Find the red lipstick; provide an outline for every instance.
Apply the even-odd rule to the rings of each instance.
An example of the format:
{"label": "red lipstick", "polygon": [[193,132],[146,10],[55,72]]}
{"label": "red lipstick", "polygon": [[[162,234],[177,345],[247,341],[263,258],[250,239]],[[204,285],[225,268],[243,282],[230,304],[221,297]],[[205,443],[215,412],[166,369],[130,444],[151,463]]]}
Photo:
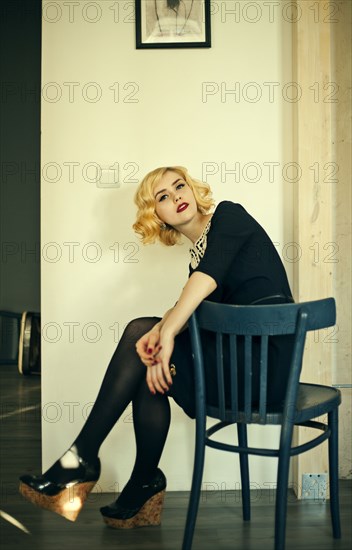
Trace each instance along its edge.
{"label": "red lipstick", "polygon": [[178,206],[177,211],[177,212],[181,212],[185,210],[189,206],[188,203],[182,203]]}

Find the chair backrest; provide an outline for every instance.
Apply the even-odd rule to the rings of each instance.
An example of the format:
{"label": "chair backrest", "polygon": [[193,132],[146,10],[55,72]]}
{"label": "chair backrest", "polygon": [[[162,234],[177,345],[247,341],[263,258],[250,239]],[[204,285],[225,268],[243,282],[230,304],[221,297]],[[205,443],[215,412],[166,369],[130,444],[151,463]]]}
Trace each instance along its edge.
{"label": "chair backrest", "polygon": [[[203,301],[190,318],[189,325],[195,369],[196,384],[199,401],[209,393],[205,388],[204,371],[211,350],[214,364],[210,369],[216,369],[216,378],[217,394],[215,402],[210,402],[207,396],[206,415],[226,421],[268,423],[268,355],[271,338],[292,335],[288,363],[285,367],[288,372],[287,388],[284,389],[285,405],[295,403],[296,399],[304,349],[304,345],[307,331],[317,330],[334,325],[336,320],[335,300],[331,298],[294,304],[239,306]],[[257,396],[252,394],[256,382]]]}

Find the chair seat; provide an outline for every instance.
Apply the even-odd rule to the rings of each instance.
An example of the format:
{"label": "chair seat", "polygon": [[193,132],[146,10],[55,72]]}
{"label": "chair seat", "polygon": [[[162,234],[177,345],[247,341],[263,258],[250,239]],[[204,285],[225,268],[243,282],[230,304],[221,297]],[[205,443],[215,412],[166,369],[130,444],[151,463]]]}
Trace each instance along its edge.
{"label": "chair seat", "polygon": [[301,383],[299,385],[295,422],[303,422],[313,418],[315,418],[328,413],[335,408],[341,403],[341,393],[338,389],[331,387],[322,385]]}
{"label": "chair seat", "polygon": [[[293,419],[294,424],[298,424],[328,413],[341,403],[341,393],[338,389],[324,385],[300,383],[298,389],[297,405],[294,411],[290,411],[289,414],[293,412]],[[260,419],[259,412],[253,411],[251,415],[251,419],[246,418],[244,412],[239,412],[237,417],[230,411],[226,411],[226,415],[223,421],[231,423],[237,422],[277,425],[281,425],[283,413],[280,411],[272,410],[268,407],[267,413],[264,420]],[[218,418],[218,408],[207,405],[207,416],[215,418]]]}
{"label": "chair seat", "polygon": [[[335,408],[341,403],[341,393],[338,389],[328,386],[315,384],[299,383],[298,390],[297,403],[295,409],[289,411],[289,415],[293,413],[293,421],[295,425],[318,417],[328,413]],[[266,418],[266,424],[282,424],[282,413],[268,411]]]}

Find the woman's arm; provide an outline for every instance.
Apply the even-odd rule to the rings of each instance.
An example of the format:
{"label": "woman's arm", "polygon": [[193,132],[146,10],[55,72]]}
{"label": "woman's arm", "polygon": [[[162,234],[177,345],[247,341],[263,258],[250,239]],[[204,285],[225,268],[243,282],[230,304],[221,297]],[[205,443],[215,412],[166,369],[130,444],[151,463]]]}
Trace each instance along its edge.
{"label": "woman's arm", "polygon": [[217,285],[214,279],[210,276],[201,272],[196,272],[191,275],[182,291],[179,299],[175,306],[169,312],[161,327],[162,332],[174,337],[179,333],[199,304],[216,289]]}
{"label": "woman's arm", "polygon": [[201,302],[216,289],[217,285],[214,279],[210,276],[201,272],[195,272],[189,278],[174,308],[168,311],[161,322],[160,331],[159,349],[156,353],[155,360],[158,364],[149,363],[147,373],[147,383],[149,388],[152,393],[158,391],[162,393],[167,390],[172,383],[172,380],[169,369],[169,363],[173,350],[175,337],[182,329],[192,314]]}
{"label": "woman's arm", "polygon": [[161,320],[159,321],[146,333],[136,342],[136,350],[142,361],[146,366],[151,366],[155,361],[154,357],[158,352],[160,348],[159,344],[161,327],[162,327],[169,315],[172,310],[172,308],[166,312]]}
{"label": "woman's arm", "polygon": [[136,344],[136,350],[142,361],[147,367],[147,383],[149,388],[152,393],[167,391],[172,382],[169,370],[169,362],[172,354],[174,343],[174,337],[183,329],[192,313],[203,300],[216,289],[217,284],[213,278],[208,275],[201,272],[196,272],[191,275],[182,291],[179,299],[175,306],[166,312],[161,320],[147,333],[140,338]]}

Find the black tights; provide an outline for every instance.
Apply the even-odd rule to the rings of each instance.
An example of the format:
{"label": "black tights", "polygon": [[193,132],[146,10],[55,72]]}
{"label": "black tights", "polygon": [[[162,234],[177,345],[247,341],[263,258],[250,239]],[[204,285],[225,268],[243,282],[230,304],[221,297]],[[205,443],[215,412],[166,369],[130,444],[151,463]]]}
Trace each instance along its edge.
{"label": "black tights", "polygon": [[[136,458],[131,478],[141,482],[148,482],[153,477],[159,462],[167,436],[170,423],[170,408],[168,397],[159,393],[155,395],[151,394],[146,383],[146,368],[140,360],[135,348],[136,341],[158,322],[158,318],[140,318],[132,321],[128,324],[114,353],[110,362],[94,405],[86,422],[74,443],[78,450],[78,454],[89,462],[95,459],[101,445],[130,402],[132,401],[133,411],[133,421],[136,444]],[[65,474],[56,462],[45,474],[51,477],[62,478]]]}

